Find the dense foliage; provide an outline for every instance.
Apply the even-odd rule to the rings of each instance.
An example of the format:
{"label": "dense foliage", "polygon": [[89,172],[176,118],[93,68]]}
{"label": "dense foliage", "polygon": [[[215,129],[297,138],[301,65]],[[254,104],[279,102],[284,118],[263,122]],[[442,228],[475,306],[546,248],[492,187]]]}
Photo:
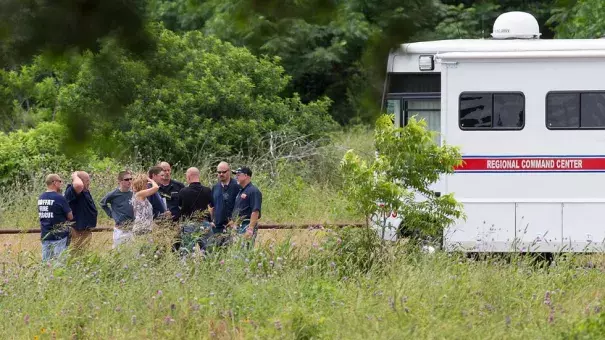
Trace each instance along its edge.
{"label": "dense foliage", "polygon": [[[156,25],[150,28],[157,40],[156,46],[143,63],[112,40],[106,41],[98,53],[89,52],[59,64],[48,65],[48,60],[42,57],[18,71],[0,71],[0,91],[5,94],[2,108],[7,118],[3,123],[4,131],[15,131],[1,137],[7,140],[6,149],[0,147],[0,159],[5,160],[0,175],[4,178],[12,177],[14,167],[25,171],[39,169],[38,165],[27,160],[32,167],[23,162],[33,154],[52,158],[67,150],[61,149],[65,145],[85,145],[66,154],[71,157],[87,150],[101,157],[109,156],[122,160],[141,159],[148,162],[162,158],[175,162],[190,162],[192,157],[212,158],[239,153],[246,155],[254,153],[270,132],[316,140],[332,129],[334,125],[327,112],[330,102],[327,98],[303,104],[297,94],[289,97],[281,95],[290,80],[275,58],[256,57],[244,48],[238,48],[197,31],[178,34]],[[39,130],[48,131],[48,126],[54,126],[53,134],[45,137],[52,141],[31,152],[13,152],[10,148],[22,148],[20,144],[37,145]],[[26,133],[22,130],[35,128]],[[79,143],[68,143],[74,139]]]}

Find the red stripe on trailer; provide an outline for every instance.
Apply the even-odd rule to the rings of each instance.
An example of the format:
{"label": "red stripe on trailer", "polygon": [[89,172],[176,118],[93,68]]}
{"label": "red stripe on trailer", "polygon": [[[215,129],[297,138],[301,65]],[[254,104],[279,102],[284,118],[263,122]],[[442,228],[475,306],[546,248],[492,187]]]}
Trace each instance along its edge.
{"label": "red stripe on trailer", "polygon": [[455,172],[504,172],[550,172],[554,171],[558,172],[599,171],[605,171],[605,157],[463,157],[463,164],[455,168]]}

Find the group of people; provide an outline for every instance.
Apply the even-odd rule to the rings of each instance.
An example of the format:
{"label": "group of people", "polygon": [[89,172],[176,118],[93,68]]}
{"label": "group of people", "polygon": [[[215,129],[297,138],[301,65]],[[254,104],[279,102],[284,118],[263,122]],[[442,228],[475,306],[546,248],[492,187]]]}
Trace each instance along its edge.
{"label": "group of people", "polygon": [[[177,226],[180,231],[174,242],[173,249],[182,252],[192,252],[197,244],[203,252],[215,246],[228,246],[232,229],[248,240],[247,244],[252,245],[257,235],[258,221],[261,217],[262,195],[259,189],[251,182],[252,172],[249,167],[242,167],[232,172],[228,163],[222,162],[217,165],[217,183],[211,188],[202,184],[200,180],[200,170],[194,167],[188,168],[185,174],[187,186],[173,179],[171,165],[165,161],[149,169],[147,174],[134,175],[128,170],[117,173],[118,187],[105,195],[100,202],[101,207],[115,222],[113,234],[113,248],[143,235],[151,233],[159,221]],[[56,257],[70,246],[76,251],[84,250],[91,243],[93,230],[97,225],[97,208],[90,192],[90,177],[85,171],[76,171],[71,176],[71,181],[62,194],[63,181],[58,174],[49,174],[46,178],[47,191],[41,194],[38,200],[39,217],[41,229],[42,255],[43,262]]]}

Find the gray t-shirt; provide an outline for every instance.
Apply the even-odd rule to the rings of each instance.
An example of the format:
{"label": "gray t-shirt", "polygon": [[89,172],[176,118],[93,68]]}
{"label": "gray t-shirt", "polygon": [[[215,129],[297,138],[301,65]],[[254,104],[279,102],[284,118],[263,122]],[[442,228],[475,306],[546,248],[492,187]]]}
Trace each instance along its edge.
{"label": "gray t-shirt", "polygon": [[132,191],[123,192],[117,189],[111,192],[106,195],[101,201],[101,206],[108,216],[112,217],[116,223],[117,226],[124,224],[126,222],[132,222],[134,219],[134,215],[133,208],[130,202],[133,195]]}

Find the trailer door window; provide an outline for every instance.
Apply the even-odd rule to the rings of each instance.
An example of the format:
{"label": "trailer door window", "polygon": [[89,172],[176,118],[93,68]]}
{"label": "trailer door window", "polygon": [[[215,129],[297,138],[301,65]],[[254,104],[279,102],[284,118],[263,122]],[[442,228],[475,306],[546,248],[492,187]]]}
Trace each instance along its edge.
{"label": "trailer door window", "polygon": [[395,126],[399,127],[403,125],[402,113],[401,108],[401,99],[397,98],[399,99],[388,99],[387,102],[386,108],[387,114],[393,114],[394,116],[395,122]]}
{"label": "trailer door window", "polygon": [[546,124],[549,129],[594,129],[605,128],[605,92],[596,92],[591,91],[587,92],[551,92],[547,94],[546,107]]}
{"label": "trailer door window", "polygon": [[460,95],[459,102],[459,125],[462,130],[523,130],[525,111],[524,112],[525,100],[522,93],[508,93],[498,92],[494,93],[480,92],[473,93],[469,92],[465,92]]}
{"label": "trailer door window", "polygon": [[434,99],[430,100],[405,100],[406,120],[413,116],[417,121],[424,120],[427,125],[427,130],[437,132],[434,137],[434,141],[438,144],[440,144],[441,121],[440,100],[438,99]]}

